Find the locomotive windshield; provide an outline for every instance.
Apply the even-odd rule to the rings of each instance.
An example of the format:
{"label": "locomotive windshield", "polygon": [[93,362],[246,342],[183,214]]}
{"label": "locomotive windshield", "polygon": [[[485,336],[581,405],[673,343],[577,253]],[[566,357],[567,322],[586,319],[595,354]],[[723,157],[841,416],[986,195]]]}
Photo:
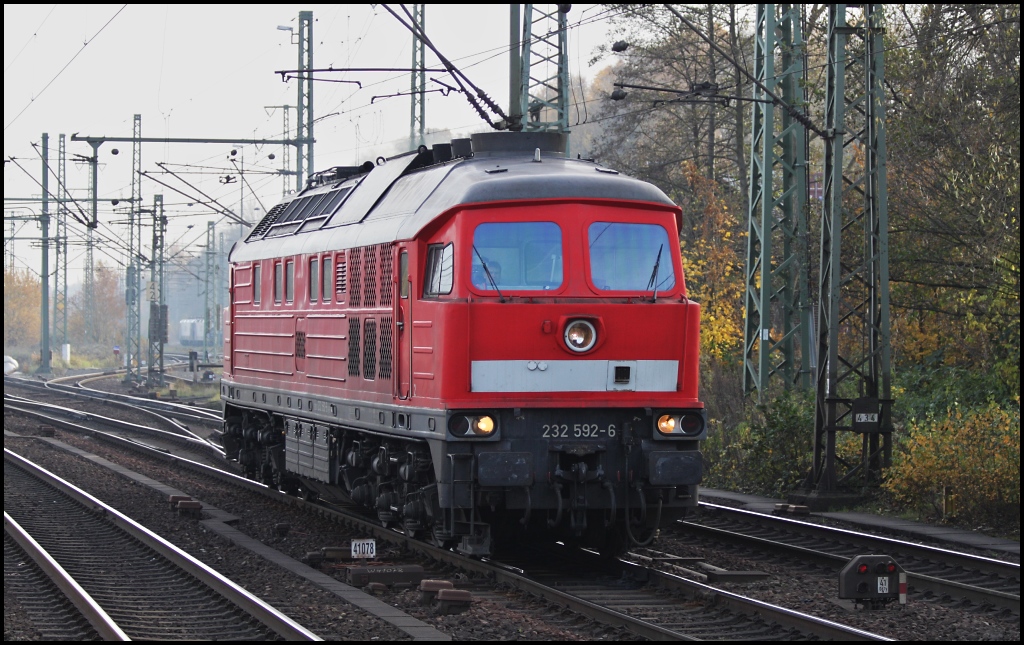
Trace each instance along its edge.
{"label": "locomotive windshield", "polygon": [[595,222],[589,226],[589,251],[591,276],[594,286],[603,291],[663,291],[671,289],[676,285],[670,243],[666,230],[659,225],[600,222]]}
{"label": "locomotive windshield", "polygon": [[563,280],[563,257],[561,228],[553,222],[508,222],[479,224],[474,233],[474,248],[472,254],[472,283],[477,289],[494,291],[549,290],[559,287]]}

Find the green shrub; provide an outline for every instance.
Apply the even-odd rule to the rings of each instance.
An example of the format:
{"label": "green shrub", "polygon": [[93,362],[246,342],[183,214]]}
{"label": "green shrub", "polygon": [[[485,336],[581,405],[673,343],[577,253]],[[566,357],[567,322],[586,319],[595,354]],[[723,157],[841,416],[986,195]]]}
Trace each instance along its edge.
{"label": "green shrub", "polygon": [[971,409],[960,407],[950,408],[946,414],[912,422],[894,451],[892,467],[886,471],[883,487],[897,504],[940,515],[942,492],[945,487],[952,487],[958,520],[976,524],[980,522],[1019,532],[1020,476],[1020,405],[1018,399],[1010,404],[991,403]]}
{"label": "green shrub", "polygon": [[749,421],[730,427],[713,423],[709,429],[709,437],[703,447],[707,464],[704,485],[772,496],[782,497],[803,484],[811,467],[814,420],[814,393],[790,391],[784,392],[751,410]]}

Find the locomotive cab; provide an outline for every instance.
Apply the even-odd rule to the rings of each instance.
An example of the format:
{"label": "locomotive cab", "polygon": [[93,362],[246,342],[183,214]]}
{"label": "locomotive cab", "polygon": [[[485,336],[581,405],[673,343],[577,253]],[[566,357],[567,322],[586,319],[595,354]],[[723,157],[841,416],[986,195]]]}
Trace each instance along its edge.
{"label": "locomotive cab", "polygon": [[[678,242],[678,212],[659,204],[577,199],[526,201],[461,210],[428,246],[428,259],[424,266],[425,304],[449,335],[446,339],[442,397],[447,403],[448,447],[440,466],[449,471],[448,483],[439,483],[439,506],[477,506],[484,521],[500,524],[502,534],[545,530],[560,537],[607,550],[650,539],[659,523],[679,518],[694,505],[702,468],[698,442],[706,436],[705,414],[696,391],[698,305],[686,299]],[[458,481],[473,482],[476,500],[470,487],[456,487]]]}
{"label": "locomotive cab", "polygon": [[698,397],[699,305],[687,299],[678,241],[681,212],[659,189],[587,161],[565,159],[563,137],[546,133],[494,133],[472,137],[472,156],[434,161],[424,152],[389,161],[364,175],[334,176],[277,208],[232,255],[234,296],[225,335],[225,447],[251,474],[282,488],[328,497],[345,496],[374,509],[379,519],[470,553],[489,555],[498,541],[515,537],[569,540],[613,553],[653,538],[657,527],[695,508],[702,471],[699,443],[706,435],[705,411]]}

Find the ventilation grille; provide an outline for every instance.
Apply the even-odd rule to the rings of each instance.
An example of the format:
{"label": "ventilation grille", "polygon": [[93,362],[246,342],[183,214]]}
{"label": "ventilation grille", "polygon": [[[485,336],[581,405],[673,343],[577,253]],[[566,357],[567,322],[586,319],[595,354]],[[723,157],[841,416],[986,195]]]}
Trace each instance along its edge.
{"label": "ventilation grille", "polygon": [[362,263],[363,249],[352,249],[349,253],[349,263],[351,268],[350,281],[350,305],[353,307],[359,307],[363,306],[362,289]]}
{"label": "ventilation grille", "polygon": [[379,355],[378,378],[383,379],[390,379],[392,375],[392,317],[386,316],[381,318],[379,332]]}
{"label": "ventilation grille", "polygon": [[348,376],[358,376],[360,373],[360,342],[361,322],[358,317],[350,317],[348,320],[349,327],[348,334]]}
{"label": "ventilation grille", "polygon": [[378,307],[377,299],[378,289],[378,263],[379,245],[364,248],[363,296],[363,307]]}
{"label": "ventilation grille", "polygon": [[370,319],[365,321],[365,325],[363,341],[363,378],[369,380],[374,380],[377,363],[376,349],[377,345],[377,321]]}
{"label": "ventilation grille", "polygon": [[393,271],[393,258],[392,249],[393,245],[386,244],[380,246],[380,281],[379,306],[389,308],[393,305],[394,286]]}
{"label": "ventilation grille", "polygon": [[347,289],[347,267],[343,254],[338,254],[336,261],[337,262],[336,269],[335,290],[337,294],[344,294]]}
{"label": "ventilation grille", "polygon": [[257,225],[249,235],[247,241],[257,240],[263,237],[286,209],[289,203],[282,203],[273,207]]}

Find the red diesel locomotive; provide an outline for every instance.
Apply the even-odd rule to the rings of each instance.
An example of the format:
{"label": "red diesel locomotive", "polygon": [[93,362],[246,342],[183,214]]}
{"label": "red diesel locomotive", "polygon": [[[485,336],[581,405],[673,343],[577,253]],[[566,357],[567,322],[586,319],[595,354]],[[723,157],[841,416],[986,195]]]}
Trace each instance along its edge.
{"label": "red diesel locomotive", "polygon": [[678,239],[682,211],[657,188],[589,161],[564,158],[564,136],[550,133],[488,133],[357,167],[336,167],[311,177],[307,187],[274,208],[231,252],[231,301],[225,321],[223,446],[248,475],[285,490],[325,499],[350,499],[373,510],[383,522],[471,554],[488,555],[501,540],[526,536],[570,541],[611,553],[651,539],[659,524],[679,518],[696,505],[703,466],[698,442],[706,436],[706,415],[698,396],[699,306],[686,297]]}

